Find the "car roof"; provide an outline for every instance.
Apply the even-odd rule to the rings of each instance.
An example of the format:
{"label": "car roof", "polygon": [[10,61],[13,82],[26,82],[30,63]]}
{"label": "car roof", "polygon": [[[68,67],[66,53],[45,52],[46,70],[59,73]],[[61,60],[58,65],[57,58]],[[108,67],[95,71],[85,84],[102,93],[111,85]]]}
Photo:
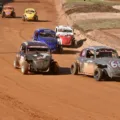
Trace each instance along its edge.
{"label": "car roof", "polygon": [[36,11],[35,10],[34,8],[33,8],[26,8],[25,11],[30,10]]}
{"label": "car roof", "polygon": [[38,46],[48,48],[47,44],[44,43],[39,41],[26,41],[21,44],[24,44],[29,47],[32,46],[37,46],[40,47]]}
{"label": "car roof", "polygon": [[37,29],[36,31],[41,32],[51,33],[55,34],[55,31],[54,31],[50,29],[44,28],[39,28],[41,29]]}
{"label": "car roof", "polygon": [[90,47],[86,48],[87,49],[99,50],[100,49],[111,49],[115,50],[113,48],[106,46],[88,46]]}
{"label": "car roof", "polygon": [[72,30],[72,28],[70,26],[60,25],[56,27],[59,28],[64,29],[68,29]]}

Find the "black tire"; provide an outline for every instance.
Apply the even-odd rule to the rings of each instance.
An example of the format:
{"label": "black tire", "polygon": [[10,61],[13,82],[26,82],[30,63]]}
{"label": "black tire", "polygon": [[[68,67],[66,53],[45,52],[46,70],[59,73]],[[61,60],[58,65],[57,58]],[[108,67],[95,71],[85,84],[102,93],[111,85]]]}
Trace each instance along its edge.
{"label": "black tire", "polygon": [[77,48],[78,46],[78,41],[76,39],[74,42],[74,47]]}
{"label": "black tire", "polygon": [[99,68],[97,68],[94,72],[94,79],[97,81],[101,81],[103,76],[103,71]]}
{"label": "black tire", "polygon": [[76,62],[71,65],[71,69],[70,70],[71,74],[76,75],[78,74],[78,64]]}
{"label": "black tire", "polygon": [[13,19],[14,18],[16,17],[16,13],[14,11],[12,14]]}
{"label": "black tire", "polygon": [[24,74],[28,74],[28,63],[26,61],[22,64],[21,68],[21,72]]}
{"label": "black tire", "polygon": [[58,48],[58,53],[61,54],[63,53],[63,48],[60,44]]}
{"label": "black tire", "polygon": [[24,21],[26,21],[25,16],[23,16],[22,19]]}
{"label": "black tire", "polygon": [[59,74],[59,66],[57,62],[53,61],[52,63],[51,61],[49,72],[52,74],[56,74],[54,75]]}
{"label": "black tire", "polygon": [[19,67],[19,63],[17,59],[15,59],[13,64],[15,69],[18,69]]}
{"label": "black tire", "polygon": [[35,16],[35,21],[38,21],[38,16]]}
{"label": "black tire", "polygon": [[5,18],[5,12],[2,13],[2,18]]}

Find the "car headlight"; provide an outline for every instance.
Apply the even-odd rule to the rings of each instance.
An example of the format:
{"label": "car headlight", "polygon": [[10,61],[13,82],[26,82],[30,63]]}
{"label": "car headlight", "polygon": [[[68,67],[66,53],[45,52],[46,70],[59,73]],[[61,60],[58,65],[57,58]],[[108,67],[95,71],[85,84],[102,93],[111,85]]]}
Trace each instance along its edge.
{"label": "car headlight", "polygon": [[58,38],[58,42],[61,46],[62,42],[62,39],[60,38]]}

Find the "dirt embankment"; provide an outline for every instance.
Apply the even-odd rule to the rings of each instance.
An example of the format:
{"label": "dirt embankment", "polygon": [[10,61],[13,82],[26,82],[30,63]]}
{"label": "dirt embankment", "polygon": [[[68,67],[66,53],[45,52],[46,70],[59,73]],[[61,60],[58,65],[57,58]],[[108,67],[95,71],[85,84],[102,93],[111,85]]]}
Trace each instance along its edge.
{"label": "dirt embankment", "polygon": [[[90,20],[94,19],[99,20],[110,19],[108,20],[116,19],[120,19],[120,15],[119,10],[115,9],[111,6],[102,4],[94,4],[90,5],[82,4],[75,4],[69,5],[63,2],[61,8],[62,14],[60,14],[61,19],[60,20],[61,23],[63,23],[63,20],[66,20],[66,24],[72,26],[75,30],[76,34],[75,37],[76,39],[81,41],[80,44],[82,41],[82,45],[80,49],[88,46],[95,45],[103,45],[112,47],[117,49],[119,53],[120,49],[119,47],[120,43],[120,42],[118,34],[114,34],[113,35],[114,31],[113,29],[112,33],[107,32],[110,30],[104,31],[100,29],[96,30],[93,29],[91,32],[84,32],[82,28],[79,27],[80,21],[78,25],[77,21],[86,20]],[[119,31],[119,29],[116,30]],[[96,17],[97,16],[99,17]],[[84,41],[85,40],[87,41]]]}
{"label": "dirt embankment", "polygon": [[79,4],[74,4],[70,6],[66,7],[68,6],[65,4],[63,4],[64,9],[66,9],[65,12],[68,16],[69,15],[73,13],[83,13],[98,12],[110,12],[115,13],[120,12],[120,10],[115,9],[111,6],[110,5],[106,5],[103,3],[97,3],[90,5],[92,4],[81,4],[77,3]]}

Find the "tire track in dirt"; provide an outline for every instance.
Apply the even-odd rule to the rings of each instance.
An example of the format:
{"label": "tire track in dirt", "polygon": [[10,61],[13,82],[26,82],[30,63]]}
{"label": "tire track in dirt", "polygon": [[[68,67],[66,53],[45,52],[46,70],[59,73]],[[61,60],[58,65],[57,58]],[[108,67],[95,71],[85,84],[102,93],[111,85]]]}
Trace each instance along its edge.
{"label": "tire track in dirt", "polygon": [[29,117],[29,120],[34,120],[32,119],[37,120],[56,120],[58,119],[53,117],[49,115],[48,115],[45,113],[39,111],[30,107],[27,105],[25,105],[25,104],[10,96],[4,93],[0,92],[0,102],[4,104],[5,105],[6,105],[16,111],[16,110],[20,110],[21,111]]}

